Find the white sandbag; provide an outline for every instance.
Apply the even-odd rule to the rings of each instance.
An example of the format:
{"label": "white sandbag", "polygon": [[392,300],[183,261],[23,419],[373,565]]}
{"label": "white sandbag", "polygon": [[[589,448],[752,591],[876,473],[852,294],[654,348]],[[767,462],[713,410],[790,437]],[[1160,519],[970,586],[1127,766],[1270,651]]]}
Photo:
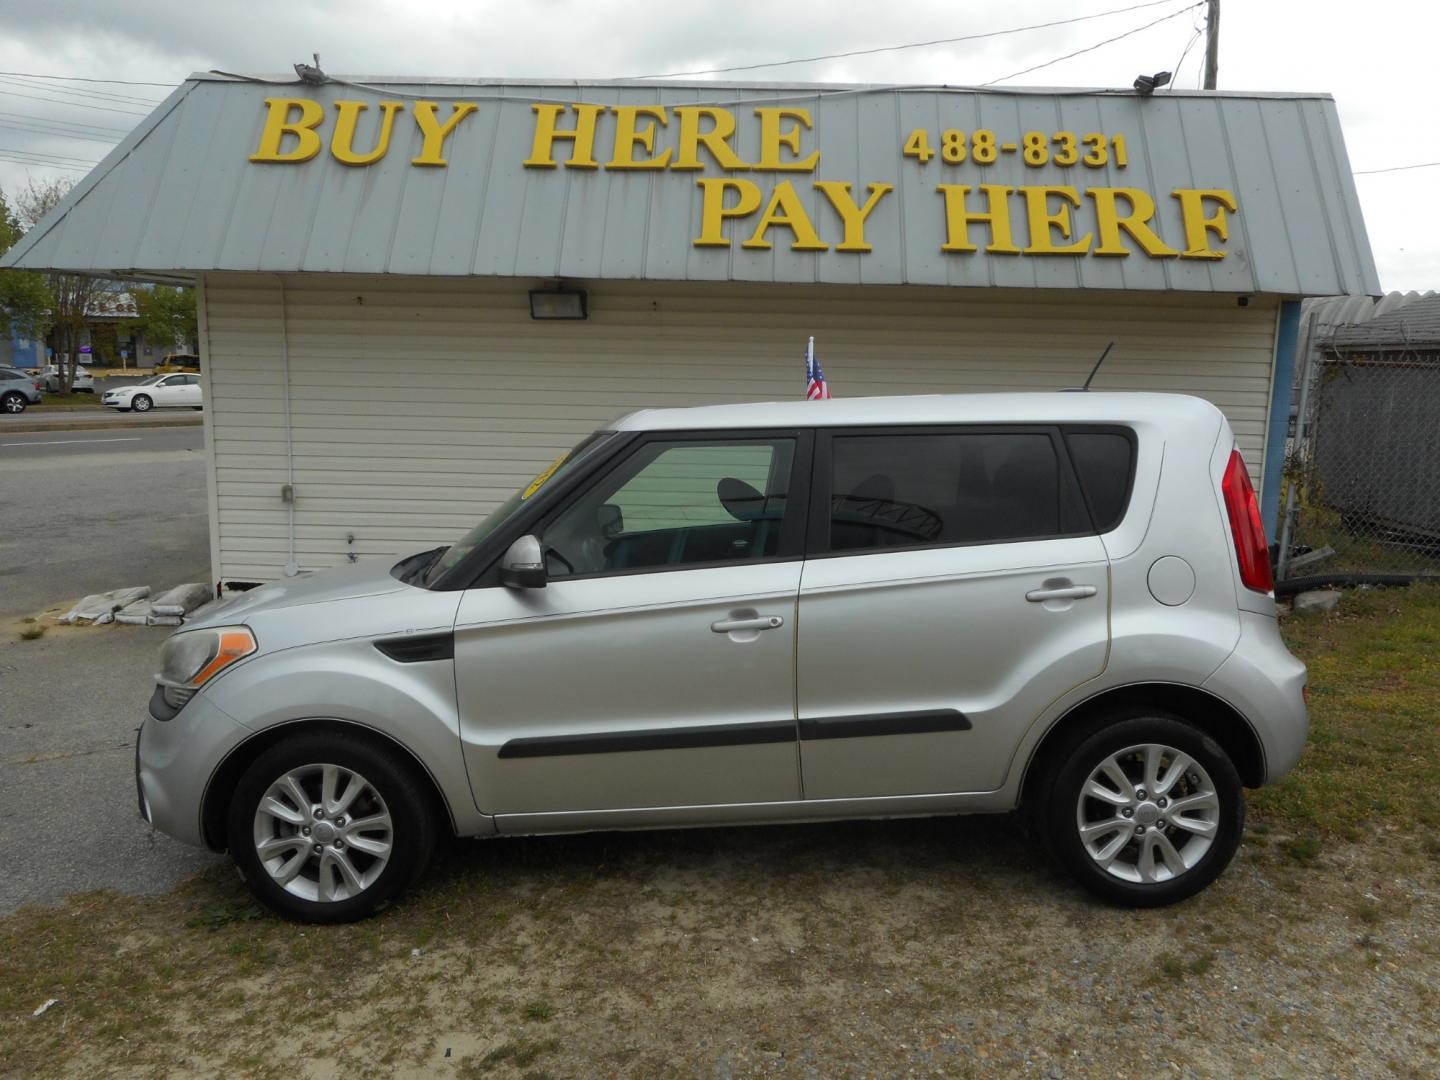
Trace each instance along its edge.
{"label": "white sandbag", "polygon": [[90,621],[113,610],[110,606],[110,594],[103,593],[87,595],[75,604],[70,611],[56,620],[60,623],[71,624],[81,621]]}
{"label": "white sandbag", "polygon": [[113,590],[104,593],[87,595],[57,622],[72,624],[91,621],[102,624],[110,622],[114,613],[128,606],[134,602],[148,597],[151,591],[149,585]]}
{"label": "white sandbag", "polygon": [[147,625],[154,626],[166,626],[177,627],[183,624],[183,617],[179,615],[153,614],[148,617]]}
{"label": "white sandbag", "polygon": [[202,582],[175,586],[152,600],[152,610],[157,615],[182,616],[194,610],[211,598],[211,588]]}
{"label": "white sandbag", "polygon": [[116,612],[114,618],[117,623],[128,625],[147,625],[149,619],[153,614],[150,601],[146,599],[139,599]]}

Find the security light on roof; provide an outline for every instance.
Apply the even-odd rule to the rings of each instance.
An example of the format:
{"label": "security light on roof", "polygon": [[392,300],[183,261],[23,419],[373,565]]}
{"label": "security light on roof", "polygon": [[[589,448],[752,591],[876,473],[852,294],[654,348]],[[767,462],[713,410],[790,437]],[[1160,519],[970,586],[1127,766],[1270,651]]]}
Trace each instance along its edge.
{"label": "security light on roof", "polygon": [[1133,84],[1133,88],[1142,96],[1149,96],[1157,89],[1170,83],[1173,74],[1167,70],[1150,75],[1138,75]]}

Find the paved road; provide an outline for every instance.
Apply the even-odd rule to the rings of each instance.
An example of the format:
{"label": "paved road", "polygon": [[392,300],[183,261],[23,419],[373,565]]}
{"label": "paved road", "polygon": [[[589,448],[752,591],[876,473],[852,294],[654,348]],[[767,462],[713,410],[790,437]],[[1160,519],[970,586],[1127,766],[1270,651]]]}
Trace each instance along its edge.
{"label": "paved road", "polygon": [[151,690],[156,651],[168,631],[136,627],[57,628],[38,641],[18,641],[19,616],[65,607],[84,593],[138,583],[160,588],[183,582],[208,580],[208,537],[202,429],[170,428],[135,432],[134,441],[107,443],[113,432],[0,433],[0,673],[0,913],[86,889],[108,888],[133,892],[161,892],[216,859],[151,832],[137,817],[133,779],[133,734]]}
{"label": "paved road", "polygon": [[[0,497],[5,528],[0,529],[0,618],[38,613],[86,594],[119,586],[145,584],[157,587],[208,579],[208,521],[204,469],[203,428],[158,428],[133,431],[6,433],[0,439]],[[122,437],[135,440],[124,442],[98,441]]]}
{"label": "paved road", "polygon": [[102,463],[114,461],[120,453],[175,452],[178,458],[197,458],[203,461],[204,429],[198,427],[178,427],[138,428],[135,432],[111,430],[48,432],[31,432],[0,428],[0,466],[9,471],[12,462],[32,463],[47,459],[66,458],[80,455],[99,456]]}

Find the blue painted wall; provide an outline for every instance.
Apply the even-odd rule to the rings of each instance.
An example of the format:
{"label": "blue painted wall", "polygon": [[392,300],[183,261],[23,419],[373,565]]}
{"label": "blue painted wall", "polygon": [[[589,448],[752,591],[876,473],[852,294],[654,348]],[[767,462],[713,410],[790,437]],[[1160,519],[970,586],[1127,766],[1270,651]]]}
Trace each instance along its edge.
{"label": "blue painted wall", "polygon": [[1281,303],[1273,371],[1272,392],[1262,486],[1261,513],[1270,540],[1274,542],[1278,537],[1280,493],[1289,422],[1301,305],[1299,300],[1288,300]]}

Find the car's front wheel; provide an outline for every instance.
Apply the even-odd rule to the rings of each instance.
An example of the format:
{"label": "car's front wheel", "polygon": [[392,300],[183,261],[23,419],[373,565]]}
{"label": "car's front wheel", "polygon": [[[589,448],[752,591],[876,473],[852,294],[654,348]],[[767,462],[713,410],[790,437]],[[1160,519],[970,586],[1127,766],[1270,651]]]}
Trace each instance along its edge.
{"label": "car's front wheel", "polygon": [[131,408],[137,412],[148,412],[153,406],[153,400],[149,396],[142,394],[136,394],[131,401]]}
{"label": "car's front wheel", "polygon": [[17,414],[25,411],[28,405],[26,398],[22,394],[15,392],[9,392],[0,398],[0,411],[11,414]]}
{"label": "car's front wheel", "polygon": [[434,841],[435,825],[423,778],[367,738],[325,732],[291,736],[262,753],[242,776],[231,803],[228,824],[229,851],[253,892],[266,906],[286,917],[313,923],[344,923],[368,917],[386,905],[417,878],[428,862]]}
{"label": "car's front wheel", "polygon": [[1159,906],[1187,899],[1211,883],[1231,861],[1244,831],[1243,789],[1233,763],[1215,741],[1179,717],[1161,712],[1118,718],[1060,754],[1052,766],[1042,814],[1046,835],[1057,857],[1087,889],[1110,902],[1137,907]]}

